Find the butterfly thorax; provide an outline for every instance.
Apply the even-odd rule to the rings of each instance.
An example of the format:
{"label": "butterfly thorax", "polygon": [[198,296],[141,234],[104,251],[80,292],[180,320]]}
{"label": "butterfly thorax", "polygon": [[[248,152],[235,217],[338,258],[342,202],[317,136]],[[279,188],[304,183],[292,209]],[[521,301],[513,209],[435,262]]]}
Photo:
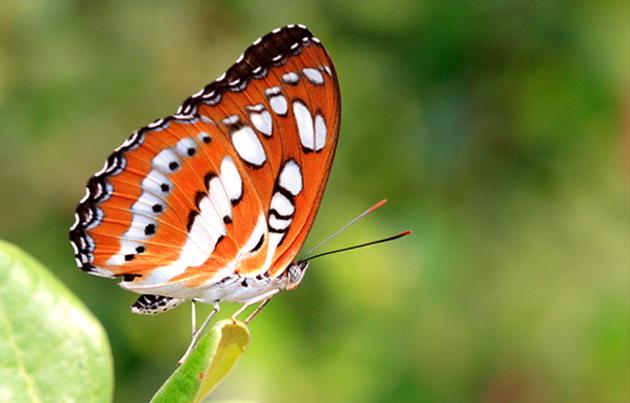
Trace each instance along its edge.
{"label": "butterfly thorax", "polygon": [[287,290],[295,289],[301,281],[308,267],[308,263],[293,263],[285,269],[280,276],[273,278],[262,275],[249,278],[245,278],[238,276],[231,276],[211,287],[206,290],[202,296],[194,298],[207,303],[211,303],[217,301],[226,301],[246,304],[264,298],[264,296]]}

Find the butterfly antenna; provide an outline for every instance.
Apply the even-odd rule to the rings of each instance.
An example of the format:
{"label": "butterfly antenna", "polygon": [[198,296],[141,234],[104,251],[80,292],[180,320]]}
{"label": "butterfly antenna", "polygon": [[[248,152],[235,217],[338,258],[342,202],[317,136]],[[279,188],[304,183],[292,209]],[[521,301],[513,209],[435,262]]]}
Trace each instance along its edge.
{"label": "butterfly antenna", "polygon": [[[336,231],[319,243],[312,248],[305,254],[305,258],[312,254],[315,251],[333,239],[365,216],[383,206],[387,201],[387,199],[383,199],[348,222],[341,227]],[[306,261],[305,259],[301,261]]]}
{"label": "butterfly antenna", "polygon": [[328,255],[365,247],[395,240],[408,235],[413,232],[410,230],[406,230],[402,232],[393,236],[381,239],[360,244],[347,247],[325,252],[300,260],[300,264],[301,263],[320,257]]}

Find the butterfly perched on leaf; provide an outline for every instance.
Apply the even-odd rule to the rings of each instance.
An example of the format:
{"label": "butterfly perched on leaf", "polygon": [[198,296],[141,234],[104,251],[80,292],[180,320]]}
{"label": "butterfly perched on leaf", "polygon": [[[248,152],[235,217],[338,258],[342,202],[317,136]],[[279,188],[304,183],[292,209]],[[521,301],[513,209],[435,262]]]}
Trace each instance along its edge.
{"label": "butterfly perched on leaf", "polygon": [[265,300],[280,290],[296,287],[309,263],[294,261],[313,224],[329,175],[338,139],[340,123],[340,91],[334,66],[322,43],[303,25],[291,25],[275,30],[255,41],[223,75],[184,101],[175,114],[156,121],[132,133],[107,159],[103,168],[88,180],[85,195],[76,209],[75,222],[69,231],[77,265],[89,274],[120,279],[119,286],[142,295],[131,308],[134,313],[153,314],[165,311],[187,300],[216,304],[222,301],[250,304]]}

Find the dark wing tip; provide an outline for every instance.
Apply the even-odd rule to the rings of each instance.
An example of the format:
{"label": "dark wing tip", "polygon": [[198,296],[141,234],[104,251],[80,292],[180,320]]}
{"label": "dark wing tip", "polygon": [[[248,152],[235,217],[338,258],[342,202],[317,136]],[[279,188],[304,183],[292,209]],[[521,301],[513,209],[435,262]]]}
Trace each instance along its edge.
{"label": "dark wing tip", "polygon": [[219,103],[223,93],[227,91],[242,91],[251,79],[264,77],[271,66],[279,66],[285,63],[288,57],[300,53],[304,47],[314,42],[320,43],[305,26],[300,24],[291,24],[274,30],[260,37],[249,46],[229,69],[221,77],[207,85],[200,91],[186,99],[178,110],[178,114],[195,114],[198,103],[204,100],[211,104]]}

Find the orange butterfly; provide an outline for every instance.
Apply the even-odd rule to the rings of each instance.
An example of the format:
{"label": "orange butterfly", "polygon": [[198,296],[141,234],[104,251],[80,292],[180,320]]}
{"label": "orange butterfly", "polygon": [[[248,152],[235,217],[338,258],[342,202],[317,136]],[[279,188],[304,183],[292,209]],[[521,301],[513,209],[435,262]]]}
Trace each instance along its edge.
{"label": "orange butterfly", "polygon": [[98,276],[123,278],[119,286],[142,295],[132,307],[133,313],[150,314],[164,312],[187,300],[192,300],[215,304],[221,301],[232,301],[247,305],[266,300],[279,291],[296,287],[309,263],[293,263],[310,230],[326,185],[337,143],[340,123],[340,96],[337,78],[332,61],[319,41],[303,25],[291,25],[273,31],[255,41],[222,76],[186,100],[175,115],[160,119],[135,132],[109,156],[102,170],[89,179],[85,196],[78,205],[70,235],[77,263],[84,271]]}
{"label": "orange butterfly", "polygon": [[[251,304],[262,302],[261,308],[276,292],[297,287],[309,265],[307,261],[295,261],[315,218],[331,168],[340,129],[340,92],[333,62],[320,42],[303,25],[290,25],[275,30],[255,41],[222,76],[186,100],[174,115],[158,120],[135,132],[109,156],[102,170],[89,179],[85,196],[78,205],[70,236],[77,264],[85,271],[96,276],[121,278],[120,286],[141,295],[132,307],[132,313],[153,314],[167,311],[188,299],[213,304],[215,314],[221,300],[245,304],[234,316]],[[193,343],[211,316],[193,337]]]}

